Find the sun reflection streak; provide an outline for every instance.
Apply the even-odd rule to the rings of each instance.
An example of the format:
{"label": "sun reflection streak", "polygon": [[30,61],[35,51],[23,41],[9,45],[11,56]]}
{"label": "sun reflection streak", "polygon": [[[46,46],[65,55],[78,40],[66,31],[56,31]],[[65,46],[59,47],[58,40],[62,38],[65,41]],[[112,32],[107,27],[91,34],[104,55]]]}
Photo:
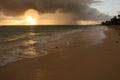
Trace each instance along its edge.
{"label": "sun reflection streak", "polygon": [[32,46],[27,48],[24,50],[24,55],[28,56],[32,56],[32,57],[37,55],[38,54],[35,48],[35,47]]}

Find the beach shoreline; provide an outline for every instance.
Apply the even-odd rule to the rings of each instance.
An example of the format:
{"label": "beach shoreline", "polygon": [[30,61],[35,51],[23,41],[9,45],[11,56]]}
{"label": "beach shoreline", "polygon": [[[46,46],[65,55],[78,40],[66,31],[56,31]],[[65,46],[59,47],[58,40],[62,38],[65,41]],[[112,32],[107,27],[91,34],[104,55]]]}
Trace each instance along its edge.
{"label": "beach shoreline", "polygon": [[[74,33],[74,34],[69,36],[60,42],[58,41],[56,44],[52,43],[48,44],[50,48],[46,47],[46,49],[48,53],[46,56],[42,56],[35,58],[25,59],[15,62],[12,63],[5,66],[0,67],[0,79],[3,80],[114,80],[118,80],[120,79],[119,75],[120,69],[119,70],[120,64],[120,58],[119,60],[120,55],[119,52],[120,54],[119,48],[120,50],[120,40],[119,36],[120,30],[115,28],[108,27],[108,30],[106,31],[105,32],[106,37],[102,35],[103,36],[100,40],[97,40],[97,42],[91,40],[91,41],[96,43],[92,44],[92,46],[89,41],[81,43],[81,41],[83,41],[87,38],[83,36],[82,40],[78,38],[79,37],[79,33]],[[88,44],[91,46],[87,47],[87,43]],[[52,47],[50,47],[54,45],[56,46]]]}

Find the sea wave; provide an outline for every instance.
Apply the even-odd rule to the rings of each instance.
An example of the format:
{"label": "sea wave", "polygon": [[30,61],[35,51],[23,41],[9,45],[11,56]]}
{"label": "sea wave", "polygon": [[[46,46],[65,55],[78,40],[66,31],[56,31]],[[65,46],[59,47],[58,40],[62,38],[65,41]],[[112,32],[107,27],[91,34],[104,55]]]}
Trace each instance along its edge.
{"label": "sea wave", "polygon": [[[48,54],[47,50],[44,48],[48,45],[46,44],[53,42],[51,43],[56,43],[56,41],[57,41],[64,38],[65,36],[76,32],[80,32],[82,30],[79,29],[75,30],[65,31],[61,33],[62,32],[57,33],[59,32],[55,32],[50,35],[46,35],[49,33],[44,33],[43,35],[43,32],[41,36],[41,34],[30,33],[25,35],[21,37],[12,38],[14,37],[8,38],[10,39],[5,41],[7,42],[8,41],[8,42],[11,41],[10,44],[8,43],[9,45],[9,46],[1,48],[0,50],[2,54],[0,54],[0,66],[4,66],[10,63],[15,62],[24,58],[33,58],[41,56],[44,56]],[[15,40],[18,40],[21,39],[20,41],[16,41],[15,43]],[[5,45],[5,46],[7,45],[6,43]],[[56,45],[52,46],[53,47]]]}

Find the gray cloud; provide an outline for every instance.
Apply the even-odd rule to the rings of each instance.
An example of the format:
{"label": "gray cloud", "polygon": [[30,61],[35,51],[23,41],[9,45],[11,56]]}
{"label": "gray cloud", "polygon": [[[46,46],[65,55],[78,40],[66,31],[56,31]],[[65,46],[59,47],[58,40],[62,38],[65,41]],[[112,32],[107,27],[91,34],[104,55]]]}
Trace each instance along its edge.
{"label": "gray cloud", "polygon": [[95,9],[90,7],[91,4],[94,3],[98,3],[101,1],[97,0],[0,0],[0,12],[1,10],[4,14],[9,15],[14,15],[12,16],[18,15],[22,15],[25,10],[26,12],[26,10],[31,8],[34,9],[38,10],[40,14],[41,12],[41,14],[48,13],[56,13],[54,12],[58,11],[62,13],[73,13],[71,14],[75,15],[75,19],[77,20],[81,19],[84,20],[99,20],[108,18],[110,16],[105,15],[101,13]]}

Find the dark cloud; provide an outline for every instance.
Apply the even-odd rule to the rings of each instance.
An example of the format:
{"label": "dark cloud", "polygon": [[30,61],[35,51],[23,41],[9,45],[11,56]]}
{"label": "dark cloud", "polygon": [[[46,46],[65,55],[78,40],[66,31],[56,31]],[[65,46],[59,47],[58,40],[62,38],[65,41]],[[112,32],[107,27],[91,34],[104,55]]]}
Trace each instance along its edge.
{"label": "dark cloud", "polygon": [[74,14],[76,19],[80,19],[85,20],[87,19],[92,20],[94,19],[95,20],[108,18],[108,16],[101,13],[95,9],[90,7],[91,4],[94,3],[98,3],[101,1],[97,0],[0,0],[0,11],[7,15],[22,15],[25,10],[26,12],[26,10],[31,8],[34,9],[38,10],[40,14],[41,12],[41,14],[44,13],[42,14],[47,13],[53,13],[57,11],[61,12],[62,13],[70,13]]}

